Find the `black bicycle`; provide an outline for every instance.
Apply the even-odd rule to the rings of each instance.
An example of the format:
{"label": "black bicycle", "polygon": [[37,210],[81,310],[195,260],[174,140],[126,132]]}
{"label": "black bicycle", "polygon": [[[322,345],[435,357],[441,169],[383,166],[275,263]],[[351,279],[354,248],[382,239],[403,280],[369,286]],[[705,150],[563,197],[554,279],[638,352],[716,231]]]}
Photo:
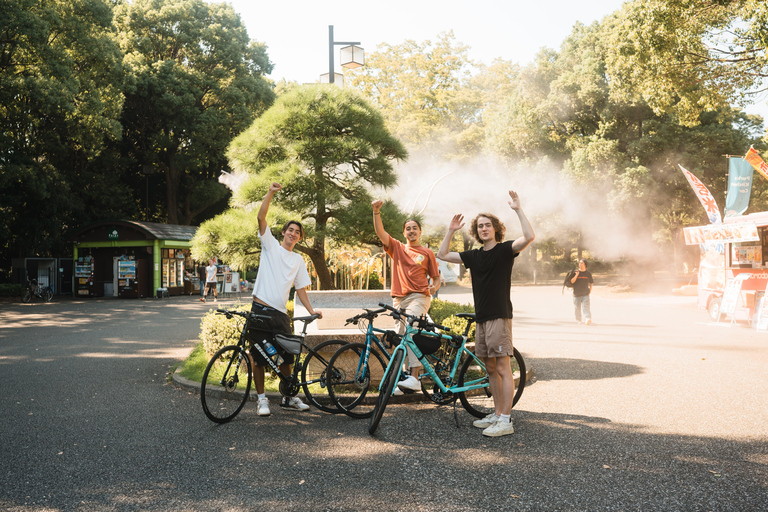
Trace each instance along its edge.
{"label": "black bicycle", "polygon": [[39,285],[37,279],[32,280],[27,280],[27,284],[22,293],[22,301],[26,303],[30,302],[34,296],[35,297],[42,299],[46,302],[50,302],[53,297],[53,289],[49,286],[43,287]]}
{"label": "black bicycle", "polygon": [[[253,332],[272,331],[270,317],[243,311],[218,309],[217,313],[225,315],[229,319],[239,317],[243,318],[239,342],[235,345],[228,345],[217,351],[208,364],[203,374],[201,386],[201,404],[206,415],[212,422],[223,423],[231,421],[242,409],[248,399],[252,378],[252,360],[248,350],[253,347],[264,357],[280,381],[279,390],[284,396],[293,397],[302,389],[308,401],[320,410],[331,413],[342,412],[337,408],[317,399],[326,387],[326,372],[331,355],[348,342],[340,340],[327,340],[312,348],[305,343],[307,326],[320,316],[316,315],[292,318],[303,323],[301,335],[274,333],[265,341],[262,336],[252,336]],[[295,355],[296,359],[291,376],[285,377],[279,370],[282,359],[279,351],[272,350],[275,344],[279,344],[286,351]],[[307,356],[301,360],[302,349],[306,349]],[[267,342],[273,345],[268,351]]]}

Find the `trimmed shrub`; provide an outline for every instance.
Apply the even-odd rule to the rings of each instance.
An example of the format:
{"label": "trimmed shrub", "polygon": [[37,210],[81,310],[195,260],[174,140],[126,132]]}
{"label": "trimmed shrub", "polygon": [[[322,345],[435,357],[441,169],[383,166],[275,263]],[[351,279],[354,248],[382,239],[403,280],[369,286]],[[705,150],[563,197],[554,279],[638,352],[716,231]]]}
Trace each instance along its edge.
{"label": "trimmed shrub", "polygon": [[[462,335],[466,327],[466,320],[453,316],[458,313],[474,313],[474,307],[470,304],[459,304],[454,302],[437,299],[433,299],[430,306],[429,315],[435,323],[443,325],[450,328],[452,333]],[[469,334],[469,339],[473,342],[475,328],[474,323]]]}
{"label": "trimmed shrub", "polygon": [[23,289],[23,284],[0,284],[0,297],[13,297],[17,298],[21,297]]}
{"label": "trimmed shrub", "polygon": [[[229,321],[225,315],[219,314],[214,310],[209,310],[201,319],[199,339],[203,346],[208,360],[222,347],[238,343],[242,329],[242,322],[245,320],[240,317],[234,317]],[[233,306],[231,309],[239,311],[251,311],[251,303]],[[294,305],[292,301],[287,304],[288,316],[292,319],[294,311]]]}

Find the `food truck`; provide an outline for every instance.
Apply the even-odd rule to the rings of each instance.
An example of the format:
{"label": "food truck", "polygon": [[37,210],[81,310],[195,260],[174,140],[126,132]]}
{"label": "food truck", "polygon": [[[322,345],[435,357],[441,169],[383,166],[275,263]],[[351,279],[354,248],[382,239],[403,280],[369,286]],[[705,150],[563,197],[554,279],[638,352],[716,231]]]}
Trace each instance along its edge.
{"label": "food truck", "polygon": [[719,321],[722,314],[730,316],[732,322],[737,319],[751,322],[764,295],[768,284],[768,212],[761,212],[752,214],[727,218],[720,224],[714,224],[685,228],[684,232],[686,245],[700,245],[701,256],[698,274],[698,307],[707,310],[712,320]]}

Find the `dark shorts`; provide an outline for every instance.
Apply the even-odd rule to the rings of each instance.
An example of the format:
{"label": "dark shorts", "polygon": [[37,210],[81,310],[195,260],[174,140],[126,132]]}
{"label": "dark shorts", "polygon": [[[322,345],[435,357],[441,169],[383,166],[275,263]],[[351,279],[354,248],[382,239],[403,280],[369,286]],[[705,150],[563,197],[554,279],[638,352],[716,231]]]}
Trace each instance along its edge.
{"label": "dark shorts", "polygon": [[[258,303],[253,301],[251,313],[253,313],[270,317],[268,325],[260,323],[256,328],[249,328],[248,337],[253,341],[269,340],[269,341],[283,358],[285,363],[293,364],[294,360],[294,355],[287,352],[278,344],[274,340],[274,333],[281,333],[292,334],[290,319],[286,314],[273,308]],[[251,354],[257,366],[267,366],[268,364],[259,351],[252,347]]]}
{"label": "dark shorts", "polygon": [[210,290],[216,291],[216,287],[217,283],[215,282],[206,282],[205,285],[205,289],[206,293]]}

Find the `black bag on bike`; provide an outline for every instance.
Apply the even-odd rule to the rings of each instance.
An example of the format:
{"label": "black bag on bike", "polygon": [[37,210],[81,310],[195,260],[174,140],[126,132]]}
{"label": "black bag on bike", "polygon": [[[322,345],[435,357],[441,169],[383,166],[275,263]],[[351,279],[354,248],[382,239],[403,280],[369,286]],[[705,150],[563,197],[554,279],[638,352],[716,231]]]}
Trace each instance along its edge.
{"label": "black bag on bike", "polygon": [[300,354],[302,348],[301,341],[302,337],[293,335],[285,334],[275,334],[275,341],[287,352],[291,354],[296,355]]}
{"label": "black bag on bike", "polygon": [[422,354],[427,355],[434,353],[440,349],[443,340],[439,337],[440,336],[420,334],[425,331],[420,331],[412,336],[413,341],[422,353]]}
{"label": "black bag on bike", "polygon": [[387,330],[384,334],[384,340],[388,348],[392,348],[400,344],[401,340],[401,336],[396,333],[396,332],[391,330]]}

